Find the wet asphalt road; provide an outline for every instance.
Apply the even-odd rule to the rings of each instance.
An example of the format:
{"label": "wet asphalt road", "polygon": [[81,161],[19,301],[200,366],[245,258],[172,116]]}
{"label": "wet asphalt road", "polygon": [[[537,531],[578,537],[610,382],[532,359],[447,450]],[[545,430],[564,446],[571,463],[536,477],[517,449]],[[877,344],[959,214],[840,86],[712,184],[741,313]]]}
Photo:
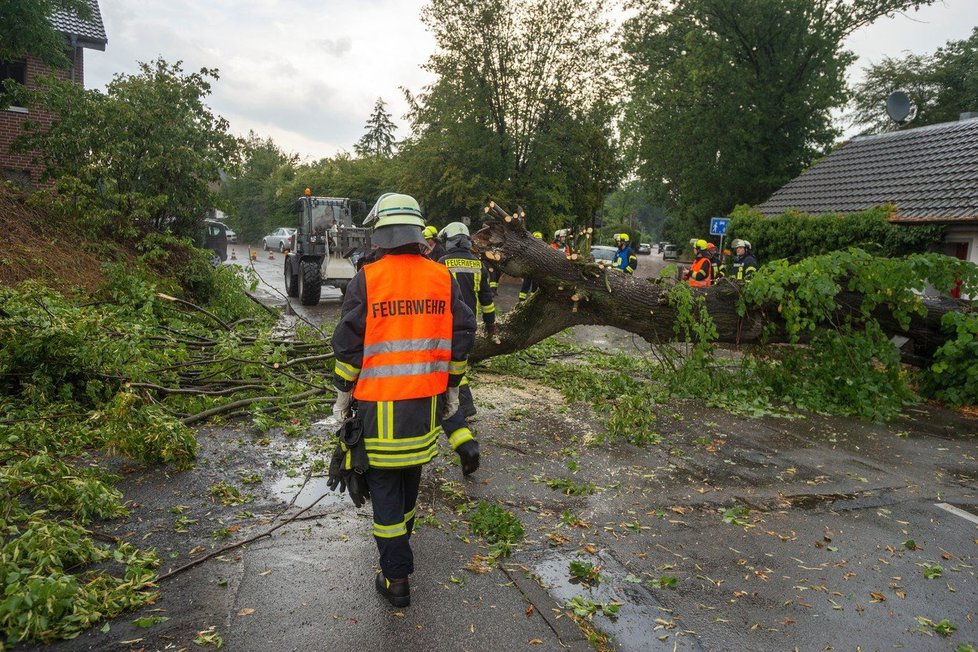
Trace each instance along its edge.
{"label": "wet asphalt road", "polygon": [[[602,429],[588,410],[571,407],[551,388],[484,370],[473,375],[484,466],[464,481],[448,448],[425,469],[415,544],[417,572],[412,579],[412,607],[395,612],[371,588],[377,553],[369,533],[370,513],[331,493],[302,520],[166,582],[159,602],[138,615],[161,614],[170,619],[148,630],[131,625],[132,614],[55,647],[70,650],[194,648],[195,633],[214,627],[229,650],[591,650],[562,607],[572,597],[622,602],[617,620],[597,614],[593,623],[621,650],[954,650],[958,644],[978,644],[978,422],[926,405],[887,426],[809,415],[802,419],[746,418],[684,400],[653,407],[663,444],[641,449],[625,443],[587,446]],[[202,429],[200,463],[190,472],[120,468],[126,495],[134,501],[133,518],[106,531],[157,547],[170,568],[222,544],[213,531],[236,526],[233,537],[253,536],[266,530],[294,492],[332,425],[326,422],[297,439],[275,430],[258,434],[247,423]],[[527,538],[499,567],[484,567],[485,545],[469,533],[463,519],[469,499],[501,504],[520,518]],[[640,351],[631,336],[609,328],[587,327],[570,335],[610,350]],[[229,480],[255,495],[255,503],[225,508],[209,498],[208,487]],[[324,300],[316,307],[295,307],[310,322],[329,324],[339,315],[340,293],[324,289]],[[599,565],[603,581],[591,587],[571,582],[567,564],[576,559]],[[254,268],[281,292],[281,256],[260,253]],[[568,495],[547,485],[553,478],[594,484],[591,494]],[[505,311],[514,303],[518,285],[503,284],[497,304]],[[184,535],[173,533],[177,510],[193,521]],[[932,627],[945,619],[957,629],[944,638]],[[271,305],[285,302],[272,288],[258,290]],[[319,496],[315,486],[300,496],[299,506]],[[263,479],[255,486],[240,481],[257,470]],[[655,255],[641,259],[650,273]]]}

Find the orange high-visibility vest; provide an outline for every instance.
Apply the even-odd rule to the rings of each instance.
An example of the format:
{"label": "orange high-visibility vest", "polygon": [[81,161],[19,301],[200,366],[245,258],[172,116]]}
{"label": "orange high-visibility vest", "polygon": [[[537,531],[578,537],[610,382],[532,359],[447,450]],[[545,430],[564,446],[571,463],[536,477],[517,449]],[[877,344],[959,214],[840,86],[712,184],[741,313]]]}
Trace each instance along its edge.
{"label": "orange high-visibility vest", "polygon": [[710,263],[709,258],[704,256],[696,260],[691,267],[690,274],[689,283],[691,287],[710,287],[712,284],[712,264],[710,265],[709,272],[704,280],[695,280],[693,276],[696,273],[702,271],[703,266]]}
{"label": "orange high-visibility vest", "polygon": [[363,268],[366,282],[366,323],[362,366],[353,396],[360,400],[378,402],[432,397],[447,390],[453,328],[453,316],[451,306],[452,278],[448,268],[418,255],[388,255]]}

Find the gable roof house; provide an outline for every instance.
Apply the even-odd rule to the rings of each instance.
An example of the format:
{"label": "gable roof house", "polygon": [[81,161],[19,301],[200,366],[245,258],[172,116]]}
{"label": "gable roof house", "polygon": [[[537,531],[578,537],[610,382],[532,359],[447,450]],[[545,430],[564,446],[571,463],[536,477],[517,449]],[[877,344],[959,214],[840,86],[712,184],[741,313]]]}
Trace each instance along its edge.
{"label": "gable roof house", "polygon": [[757,209],[766,216],[778,215],[789,209],[795,209],[812,215],[853,213],[884,204],[894,204],[895,210],[890,217],[892,223],[930,223],[946,225],[946,237],[939,252],[978,264],[978,113],[963,113],[959,121],[875,135],[855,137],[777,191]]}
{"label": "gable roof house", "polygon": [[[37,76],[54,73],[55,77],[70,80],[84,87],[84,50],[89,49],[104,51],[107,43],[107,39],[97,0],[87,0],[92,10],[90,19],[83,20],[73,13],[55,12],[50,18],[51,25],[65,37],[66,56],[72,64],[66,69],[51,70],[39,58],[31,56],[15,61],[0,61],[0,81],[12,79],[30,88],[35,86]],[[29,118],[45,125],[51,123],[55,116],[44,112],[30,111],[24,107],[10,106],[0,107],[0,180],[9,180],[29,185],[38,184],[41,170],[32,164],[30,155],[14,154],[9,151],[10,144],[21,132],[21,124]]]}

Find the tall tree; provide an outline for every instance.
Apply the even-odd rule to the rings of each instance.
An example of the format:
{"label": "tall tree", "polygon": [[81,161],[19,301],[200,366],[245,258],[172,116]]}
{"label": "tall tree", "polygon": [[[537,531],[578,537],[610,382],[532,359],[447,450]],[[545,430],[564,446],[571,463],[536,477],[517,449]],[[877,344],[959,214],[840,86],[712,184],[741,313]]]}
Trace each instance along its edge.
{"label": "tall tree", "polygon": [[[602,216],[605,228],[623,223],[639,225],[643,233],[650,237],[652,242],[662,241],[662,233],[664,224],[669,216],[668,212],[661,202],[654,199],[654,193],[650,193],[646,188],[644,183],[639,180],[631,180],[620,187],[606,197],[603,205]],[[611,229],[611,234],[617,231]]]}
{"label": "tall tree", "polygon": [[[421,15],[435,38],[438,49],[425,66],[437,80],[415,97],[409,97],[414,134],[406,146],[407,158],[419,164],[404,166],[411,181],[421,186],[430,213],[447,218],[474,210],[489,193],[512,202],[535,207],[531,213],[541,229],[573,217],[589,219],[600,203],[571,196],[584,175],[598,180],[610,176],[607,166],[616,164],[610,137],[613,112],[598,106],[601,100],[614,93],[608,67],[609,35],[602,0],[431,0]],[[602,168],[588,172],[580,163],[562,155],[561,141],[581,143],[601,132],[589,165]]]}
{"label": "tall tree", "polygon": [[50,19],[55,12],[75,15],[83,19],[90,19],[93,12],[88,0],[0,0],[0,61],[18,60],[28,55],[37,56],[50,66],[66,67],[70,64],[65,52],[67,47],[65,37],[55,30]]}
{"label": "tall tree", "polygon": [[738,203],[758,203],[800,172],[831,145],[839,133],[829,112],[844,105],[847,99],[845,72],[855,56],[842,46],[846,38],[856,30],[889,13],[928,4],[933,0],[677,0],[668,4],[655,0],[639,0],[640,11],[623,26],[632,98],[627,110],[626,125],[641,176],[652,185],[661,184],[661,194],[677,210],[669,235],[677,240],[704,233],[710,217],[727,213]]}
{"label": "tall tree", "polygon": [[[915,127],[957,120],[961,112],[978,110],[978,28],[975,28],[968,39],[948,42],[932,54],[925,55],[908,54],[901,58],[885,57],[880,63],[866,67],[864,80],[855,87],[853,121],[873,133],[895,130],[904,127]],[[885,99],[895,89],[907,92],[916,108],[916,115],[913,121],[904,125],[898,125],[888,118],[885,109]]]}
{"label": "tall tree", "polygon": [[212,113],[203,100],[210,92],[210,80],[218,78],[216,69],[185,74],[179,63],[172,65],[160,59],[148,64],[142,63],[138,74],[115,76],[103,93],[84,89],[74,83],[50,78],[37,89],[21,89],[26,107],[40,106],[59,116],[49,127],[35,122],[25,122],[26,133],[13,146],[23,152],[39,151],[45,177],[56,180],[60,202],[95,232],[108,237],[133,238],[144,232],[169,230],[180,235],[197,236],[206,211],[222,204],[211,184],[219,181],[222,171],[233,170],[238,161],[239,141],[228,134],[228,122]]}
{"label": "tall tree", "polygon": [[366,132],[354,146],[355,151],[359,157],[377,156],[390,158],[394,151],[394,133],[397,128],[391,119],[391,114],[386,111],[386,105],[382,98],[378,98],[371,114],[365,126]]}
{"label": "tall tree", "polygon": [[236,230],[242,242],[257,242],[270,230],[284,224],[289,226],[294,219],[289,209],[295,196],[282,197],[279,188],[293,181],[296,175],[297,155],[284,153],[270,138],[262,139],[251,131],[243,146],[243,160],[240,171],[222,184],[222,192],[230,201],[230,215],[229,222]]}

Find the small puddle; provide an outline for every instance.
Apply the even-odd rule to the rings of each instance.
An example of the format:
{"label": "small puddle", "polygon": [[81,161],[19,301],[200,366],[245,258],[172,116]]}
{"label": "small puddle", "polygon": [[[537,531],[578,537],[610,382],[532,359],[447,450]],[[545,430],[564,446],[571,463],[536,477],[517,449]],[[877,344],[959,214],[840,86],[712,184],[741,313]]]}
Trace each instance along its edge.
{"label": "small puddle", "polygon": [[303,488],[304,476],[291,477],[283,476],[270,487],[271,491],[286,504],[295,498],[294,506],[301,509],[312,505],[321,496],[325,496],[317,503],[317,506],[326,506],[339,505],[348,501],[346,494],[330,490],[327,485],[327,477],[311,477]]}
{"label": "small puddle", "polygon": [[854,493],[828,493],[824,494],[799,494],[785,497],[793,507],[804,509],[810,509],[831,503],[842,501],[849,501],[854,500],[858,495]]}
{"label": "small puddle", "polygon": [[[598,613],[594,615],[594,622],[598,629],[612,637],[615,649],[623,651],[649,651],[702,650],[696,639],[682,633],[682,623],[677,619],[673,628],[664,628],[663,622],[674,621],[674,614],[664,609],[649,590],[640,584],[624,580],[630,572],[612,556],[603,552],[595,556],[578,557],[554,553],[536,565],[533,570],[541,579],[541,583],[562,606],[577,595],[599,603],[617,602],[621,604],[618,616],[613,619]],[[569,562],[576,559],[600,564],[603,581],[594,586],[572,581],[569,569]]]}

